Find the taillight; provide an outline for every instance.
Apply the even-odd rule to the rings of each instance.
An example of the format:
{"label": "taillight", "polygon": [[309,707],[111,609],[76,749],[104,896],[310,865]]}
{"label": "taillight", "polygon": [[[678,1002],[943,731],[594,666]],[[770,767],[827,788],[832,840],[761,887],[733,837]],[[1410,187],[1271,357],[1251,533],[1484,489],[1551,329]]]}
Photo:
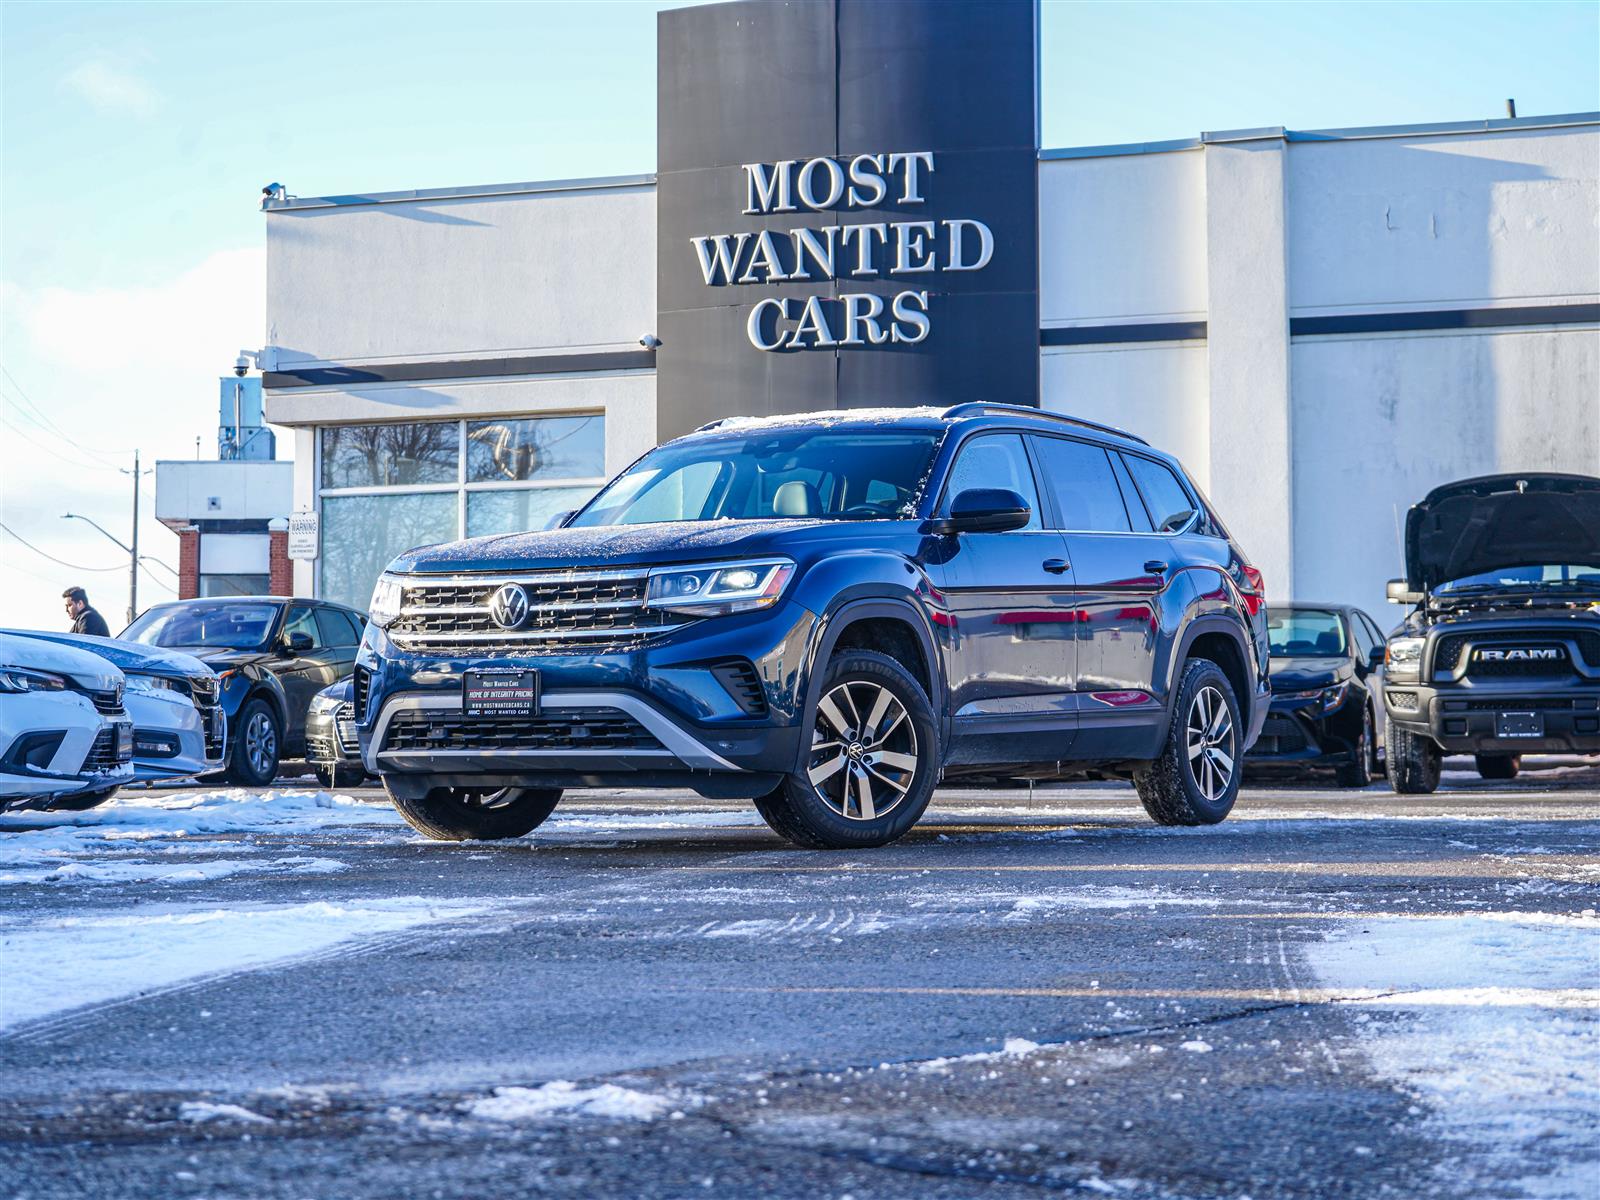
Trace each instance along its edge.
{"label": "taillight", "polygon": [[1247,612],[1253,617],[1258,613],[1265,602],[1265,583],[1261,571],[1253,566],[1247,565],[1242,568],[1244,583],[1241,590]]}

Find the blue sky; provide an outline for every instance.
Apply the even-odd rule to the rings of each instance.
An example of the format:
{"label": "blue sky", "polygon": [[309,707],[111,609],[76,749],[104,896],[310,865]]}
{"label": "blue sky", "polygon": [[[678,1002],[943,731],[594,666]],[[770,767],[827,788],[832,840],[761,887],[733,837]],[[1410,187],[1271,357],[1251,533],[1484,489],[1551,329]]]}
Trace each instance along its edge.
{"label": "blue sky", "polygon": [[[60,511],[84,511],[127,538],[126,479],[115,470],[135,445],[150,459],[193,456],[196,436],[213,446],[215,381],[239,348],[263,343],[260,186],[276,180],[302,195],[651,171],[654,165],[654,13],[662,4],[631,2],[492,4],[79,4],[8,1],[0,9],[0,366],[0,520],[53,555],[84,566],[117,566],[117,549]],[[1141,141],[1268,124],[1307,128],[1494,118],[1514,96],[1522,116],[1600,109],[1600,3],[1281,4],[1044,3],[1042,136],[1046,147]],[[95,588],[109,616],[125,607],[125,572],[75,572],[45,561],[0,531],[0,623],[55,624],[68,577]],[[175,540],[151,520],[145,533],[152,552],[174,562]],[[143,599],[166,596],[157,570]]]}

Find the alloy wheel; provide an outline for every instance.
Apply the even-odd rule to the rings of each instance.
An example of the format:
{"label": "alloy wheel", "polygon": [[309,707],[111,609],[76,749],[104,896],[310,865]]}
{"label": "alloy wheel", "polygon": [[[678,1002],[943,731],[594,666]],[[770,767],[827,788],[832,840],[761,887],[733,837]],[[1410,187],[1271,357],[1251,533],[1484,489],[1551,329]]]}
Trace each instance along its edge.
{"label": "alloy wheel", "polygon": [[265,776],[275,768],[277,752],[276,743],[276,733],[271,718],[264,712],[258,711],[252,715],[245,732],[245,751],[251,767],[257,776]]}
{"label": "alloy wheel", "polygon": [[480,809],[491,809],[503,807],[514,801],[521,792],[521,788],[505,787],[487,791],[466,791],[461,794],[461,800],[468,807]]}
{"label": "alloy wheel", "polygon": [[1187,720],[1187,756],[1194,783],[1208,802],[1215,802],[1227,791],[1235,770],[1236,748],[1235,730],[1228,706],[1223,696],[1215,687],[1205,686],[1199,690],[1192,701]]}
{"label": "alloy wheel", "polygon": [[851,820],[869,821],[882,817],[897,807],[910,791],[919,764],[917,735],[905,704],[887,688],[866,679],[838,684],[821,698],[813,731],[808,777],[818,796],[837,814]]}

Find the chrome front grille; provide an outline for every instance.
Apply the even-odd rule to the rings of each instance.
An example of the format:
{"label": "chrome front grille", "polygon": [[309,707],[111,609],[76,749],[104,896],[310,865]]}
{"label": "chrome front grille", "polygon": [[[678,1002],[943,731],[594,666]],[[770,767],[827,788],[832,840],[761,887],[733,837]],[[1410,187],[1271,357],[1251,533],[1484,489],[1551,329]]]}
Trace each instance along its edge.
{"label": "chrome front grille", "polygon": [[[404,582],[401,614],[389,627],[388,636],[404,650],[454,654],[502,653],[545,654],[572,649],[592,651],[602,647],[631,643],[677,628],[684,618],[644,607],[647,570],[624,571],[559,571],[447,577],[437,581],[410,579]],[[527,615],[513,628],[503,627],[492,614],[491,600],[508,583],[520,587],[527,601]]]}
{"label": "chrome front grille", "polygon": [[187,686],[187,690],[197,708],[205,708],[216,705],[219,691],[219,679],[213,675],[191,677],[184,681]]}
{"label": "chrome front grille", "polygon": [[79,774],[102,773],[127,764],[132,758],[131,741],[126,749],[119,749],[118,741],[115,731],[111,729],[102,729],[96,736]]}
{"label": "chrome front grille", "polygon": [[528,718],[466,718],[457,713],[433,712],[401,712],[392,720],[382,748],[386,752],[420,752],[457,750],[488,751],[639,751],[660,752],[662,743],[634,718],[621,710],[609,708],[550,709]]}
{"label": "chrome front grille", "polygon": [[355,706],[352,701],[346,701],[339,706],[334,715],[333,727],[340,747],[346,755],[356,755],[358,751],[358,738],[354,723]]}
{"label": "chrome front grille", "polygon": [[116,714],[121,712],[123,701],[123,686],[119,684],[111,689],[96,691],[90,691],[88,695],[97,711],[108,714]]}
{"label": "chrome front grille", "polygon": [[[1435,678],[1479,677],[1564,678],[1580,673],[1577,663],[1586,664],[1591,670],[1600,666],[1600,635],[1590,630],[1557,627],[1451,634],[1440,637],[1433,653],[1432,672]],[[1560,649],[1559,657],[1502,659],[1480,657],[1480,652],[1507,650],[1515,648]]]}

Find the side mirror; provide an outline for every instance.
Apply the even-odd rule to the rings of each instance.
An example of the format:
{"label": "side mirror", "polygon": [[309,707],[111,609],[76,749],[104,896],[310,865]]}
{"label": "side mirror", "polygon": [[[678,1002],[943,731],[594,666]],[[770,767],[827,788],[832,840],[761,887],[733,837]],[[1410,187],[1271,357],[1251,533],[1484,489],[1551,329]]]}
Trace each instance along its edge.
{"label": "side mirror", "polygon": [[1393,579],[1388,581],[1386,588],[1386,595],[1389,602],[1400,604],[1418,604],[1425,598],[1424,593],[1410,590],[1406,579]]}
{"label": "side mirror", "polygon": [[1021,495],[1009,489],[976,488],[962,491],[954,499],[948,516],[936,518],[931,522],[932,532],[939,534],[952,534],[1009,531],[1026,526],[1031,518],[1031,509]]}
{"label": "side mirror", "polygon": [[285,639],[284,646],[286,652],[291,656],[307,653],[313,648],[313,639],[307,633],[295,631],[288,634]]}
{"label": "side mirror", "polygon": [[1370,650],[1368,657],[1368,663],[1371,668],[1379,668],[1384,665],[1386,654],[1386,649],[1384,645],[1377,645]]}

